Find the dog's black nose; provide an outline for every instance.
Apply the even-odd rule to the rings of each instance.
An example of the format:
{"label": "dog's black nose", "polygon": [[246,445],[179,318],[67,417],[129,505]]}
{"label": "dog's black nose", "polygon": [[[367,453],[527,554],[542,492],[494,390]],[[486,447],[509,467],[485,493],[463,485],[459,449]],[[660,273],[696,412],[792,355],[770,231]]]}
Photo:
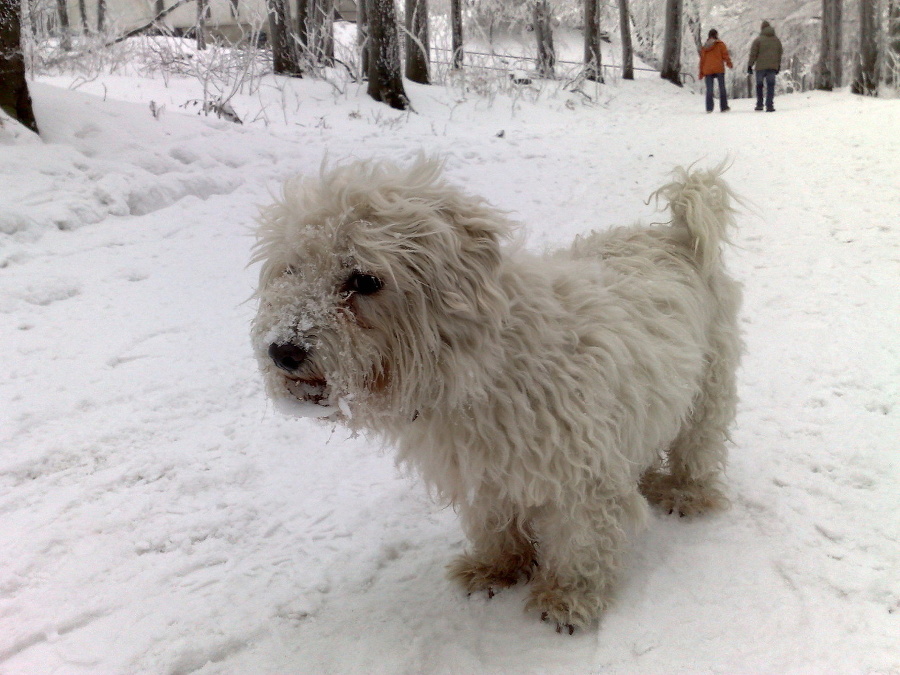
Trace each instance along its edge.
{"label": "dog's black nose", "polygon": [[286,343],[282,344],[272,343],[268,350],[268,354],[278,368],[291,373],[296,371],[307,358],[309,351],[305,348],[292,343]]}

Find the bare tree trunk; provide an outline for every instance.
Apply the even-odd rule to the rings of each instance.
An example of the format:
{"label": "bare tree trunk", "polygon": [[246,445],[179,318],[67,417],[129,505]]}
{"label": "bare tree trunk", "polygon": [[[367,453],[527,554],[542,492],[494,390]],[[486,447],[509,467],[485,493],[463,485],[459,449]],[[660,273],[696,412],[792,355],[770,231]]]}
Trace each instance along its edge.
{"label": "bare tree trunk", "polygon": [[406,77],[412,81],[424,84],[430,84],[429,70],[430,66],[429,49],[428,6],[427,0],[405,0],[406,52]]}
{"label": "bare tree trunk", "polygon": [[878,90],[878,53],[877,0],[859,0],[860,14],[860,41],[857,65],[851,89],[856,94],[877,96]]}
{"label": "bare tree trunk", "polygon": [[19,0],[0,0],[0,109],[34,132],[38,131],[25,75],[25,64],[21,44],[21,4]]}
{"label": "bare tree trunk", "polygon": [[208,9],[208,0],[197,0],[197,15],[195,27],[197,48],[199,50],[205,50],[207,45],[207,40],[206,17]]}
{"label": "bare tree trunk", "polygon": [[102,33],[105,28],[106,4],[106,0],[97,0],[97,29],[98,33]]}
{"label": "bare tree trunk", "polygon": [[453,50],[452,65],[453,69],[462,69],[464,60],[463,43],[463,34],[462,15],[461,0],[450,0],[451,45]]}
{"label": "bare tree trunk", "polygon": [[370,0],[368,20],[370,38],[369,79],[367,93],[377,101],[383,102],[396,109],[405,110],[409,108],[409,100],[404,90],[401,71],[399,40],[394,0]]}
{"label": "bare tree trunk", "polygon": [[536,66],[540,77],[547,78],[553,78],[556,58],[553,41],[551,15],[548,0],[535,0],[533,8],[533,22],[537,45],[537,61]]}
{"label": "bare tree trunk", "polygon": [[302,70],[300,66],[295,46],[289,30],[290,18],[288,0],[268,0],[267,4],[271,43],[273,55],[273,73],[297,77],[302,77]]}
{"label": "bare tree trunk", "polygon": [[600,39],[598,0],[585,0],[584,7],[584,71],[586,79],[603,83],[602,66],[602,59]]}
{"label": "bare tree trunk", "polygon": [[680,59],[681,53],[682,20],[683,16],[683,0],[666,0],[664,44],[661,71],[661,77],[677,85],[682,86],[680,75],[681,67]]}
{"label": "bare tree trunk", "polygon": [[628,0],[618,0],[619,8],[620,28],[622,51],[622,79],[634,80],[633,51],[630,26],[630,12],[628,4]]}
{"label": "bare tree trunk", "polygon": [[66,0],[57,0],[57,10],[62,49],[66,50],[70,50],[72,46],[71,42],[69,18]]}
{"label": "bare tree trunk", "polygon": [[816,88],[829,91],[840,86],[842,65],[841,60],[841,34],[842,30],[841,19],[841,0],[822,0],[822,23],[820,57],[817,70],[817,77]]}

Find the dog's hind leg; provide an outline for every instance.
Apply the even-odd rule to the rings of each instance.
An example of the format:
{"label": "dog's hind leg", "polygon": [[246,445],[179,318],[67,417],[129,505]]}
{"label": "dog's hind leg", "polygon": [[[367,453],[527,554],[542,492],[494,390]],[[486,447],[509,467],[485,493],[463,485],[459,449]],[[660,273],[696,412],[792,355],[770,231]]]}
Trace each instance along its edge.
{"label": "dog's hind leg", "polygon": [[728,438],[728,429],[735,416],[737,400],[735,380],[735,370],[741,346],[735,331],[725,329],[715,342],[716,349],[709,359],[704,381],[694,400],[691,412],[677,436],[668,449],[665,470],[655,468],[646,472],[641,481],[641,491],[649,501],[668,513],[690,516],[727,507],[729,503],[721,488],[721,478],[726,462],[726,442]]}
{"label": "dog's hind leg", "polygon": [[497,591],[516,584],[522,575],[530,578],[535,560],[534,546],[527,525],[509,502],[494,499],[483,492],[472,503],[460,508],[462,523],[472,547],[456,558],[448,567],[450,578],[460,584],[468,594],[484,591],[491,597]]}

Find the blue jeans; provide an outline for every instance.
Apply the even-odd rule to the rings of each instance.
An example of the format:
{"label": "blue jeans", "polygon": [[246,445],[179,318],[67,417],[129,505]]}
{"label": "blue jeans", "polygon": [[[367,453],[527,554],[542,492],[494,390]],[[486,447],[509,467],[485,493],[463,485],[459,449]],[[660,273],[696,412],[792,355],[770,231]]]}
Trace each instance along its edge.
{"label": "blue jeans", "polygon": [[766,109],[770,110],[774,109],[774,91],[777,71],[773,69],[767,69],[761,70],[757,69],[756,76],[757,108],[763,108],[763,86],[765,82],[765,105]]}
{"label": "blue jeans", "polygon": [[707,112],[711,112],[714,108],[714,81],[718,81],[720,97],[720,110],[724,110],[728,109],[727,98],[725,84],[725,76],[724,72],[705,76],[706,92],[706,108]]}

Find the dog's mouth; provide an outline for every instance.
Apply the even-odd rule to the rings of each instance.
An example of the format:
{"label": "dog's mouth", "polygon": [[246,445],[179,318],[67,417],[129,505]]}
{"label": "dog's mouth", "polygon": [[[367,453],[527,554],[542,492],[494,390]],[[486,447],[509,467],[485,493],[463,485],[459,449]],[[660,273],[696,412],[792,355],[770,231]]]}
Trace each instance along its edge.
{"label": "dog's mouth", "polygon": [[297,417],[331,418],[340,411],[329,400],[330,393],[327,383],[324,379],[299,379],[284,377],[283,384],[284,396],[273,396],[276,407],[285,415]]}
{"label": "dog's mouth", "polygon": [[302,380],[289,378],[285,378],[285,387],[290,394],[300,401],[312,403],[319,405],[328,405],[327,383],[324,379]]}

